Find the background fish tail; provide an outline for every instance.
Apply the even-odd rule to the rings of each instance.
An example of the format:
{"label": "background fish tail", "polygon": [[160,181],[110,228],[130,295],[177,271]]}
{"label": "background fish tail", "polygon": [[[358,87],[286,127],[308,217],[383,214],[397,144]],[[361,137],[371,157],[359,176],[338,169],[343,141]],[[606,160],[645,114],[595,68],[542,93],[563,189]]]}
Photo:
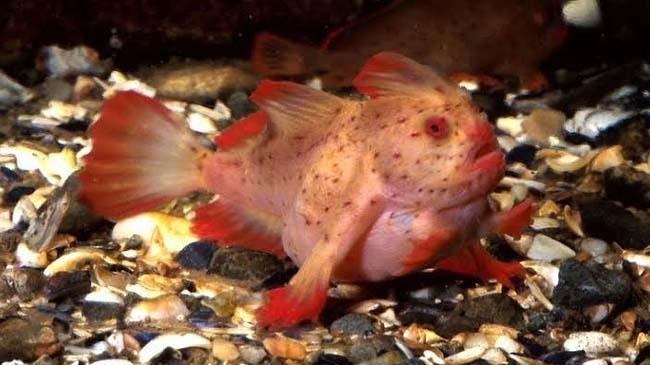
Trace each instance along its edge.
{"label": "background fish tail", "polygon": [[296,76],[315,75],[329,71],[328,60],[327,55],[315,47],[299,44],[281,37],[265,32],[259,34],[256,38],[252,54],[252,61],[253,69],[260,74],[267,76]]}
{"label": "background fish tail", "polygon": [[113,219],[117,219],[152,209],[168,201],[203,187],[203,164],[210,151],[199,144],[198,140],[189,132],[183,122],[162,104],[156,100],[131,91],[118,93],[106,101],[101,110],[101,117],[91,127],[89,133],[93,141],[93,149],[84,159],[84,167],[80,174],[81,187],[80,198],[95,212]]}

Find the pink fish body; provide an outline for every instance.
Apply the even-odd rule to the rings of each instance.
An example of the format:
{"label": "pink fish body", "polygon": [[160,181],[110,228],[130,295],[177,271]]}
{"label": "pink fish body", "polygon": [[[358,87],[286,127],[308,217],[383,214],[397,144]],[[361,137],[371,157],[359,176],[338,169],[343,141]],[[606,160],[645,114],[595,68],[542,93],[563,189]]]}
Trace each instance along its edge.
{"label": "pink fish body", "polygon": [[267,292],[268,302],[257,312],[260,325],[284,327],[317,317],[325,303],[329,281],[378,281],[433,266],[499,280],[510,285],[510,277],[522,274],[520,265],[500,263],[486,255],[478,240],[492,230],[515,235],[528,221],[531,206],[527,201],[505,213],[492,213],[486,199],[503,175],[504,165],[502,154],[496,145],[491,125],[464,94],[427,68],[396,53],[381,53],[371,58],[353,82],[359,91],[369,96],[368,101],[351,101],[290,82],[262,81],[250,98],[261,110],[234,124],[215,139],[217,152],[202,147],[171,112],[154,100],[132,92],[120,93],[105,102],[99,119],[89,130],[94,143],[81,174],[81,197],[94,211],[115,219],[151,209],[166,201],[200,188],[219,194],[217,201],[198,208],[192,229],[202,238],[282,255],[286,254],[301,268],[287,286]]}

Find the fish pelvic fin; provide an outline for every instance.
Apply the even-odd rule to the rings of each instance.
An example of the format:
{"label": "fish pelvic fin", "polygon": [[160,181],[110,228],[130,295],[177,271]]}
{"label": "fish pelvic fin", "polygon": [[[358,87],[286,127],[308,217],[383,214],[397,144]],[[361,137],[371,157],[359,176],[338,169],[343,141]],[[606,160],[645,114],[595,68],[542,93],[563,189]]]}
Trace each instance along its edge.
{"label": "fish pelvic fin", "polygon": [[327,58],[318,48],[300,44],[275,35],[268,32],[262,32],[256,36],[254,43],[252,55],[252,62],[253,70],[262,75],[271,77],[278,76],[297,76],[314,74],[326,72],[328,68],[323,61]]}
{"label": "fish pelvic fin", "polygon": [[81,187],[79,197],[92,211],[111,219],[119,219],[152,209],[168,201],[204,187],[203,166],[211,151],[200,144],[187,128],[184,122],[158,101],[133,91],[124,91],[116,94],[105,101],[100,111],[100,117],[89,129],[89,135],[92,141],[92,150],[84,159],[84,165],[80,173]]}

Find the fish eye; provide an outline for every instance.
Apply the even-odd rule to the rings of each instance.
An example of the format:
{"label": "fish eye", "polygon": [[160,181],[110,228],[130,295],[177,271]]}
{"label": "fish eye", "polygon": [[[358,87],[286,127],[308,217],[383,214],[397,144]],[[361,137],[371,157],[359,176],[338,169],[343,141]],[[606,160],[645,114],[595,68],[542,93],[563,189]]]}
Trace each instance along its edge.
{"label": "fish eye", "polygon": [[434,116],[436,117],[431,117],[426,120],[426,133],[431,136],[435,138],[443,138],[447,136],[448,132],[447,120],[443,117]]}

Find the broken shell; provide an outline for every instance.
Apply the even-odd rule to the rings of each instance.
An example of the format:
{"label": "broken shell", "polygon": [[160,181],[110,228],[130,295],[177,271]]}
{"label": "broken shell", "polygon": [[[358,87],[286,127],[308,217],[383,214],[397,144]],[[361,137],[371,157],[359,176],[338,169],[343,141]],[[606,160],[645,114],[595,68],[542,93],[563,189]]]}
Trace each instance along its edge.
{"label": "broken shell", "polygon": [[216,358],[222,361],[233,361],[239,358],[240,354],[236,346],[231,342],[221,339],[214,339],[212,345],[212,355]]}
{"label": "broken shell", "polygon": [[558,215],[561,211],[560,207],[553,201],[551,200],[545,200],[538,209],[536,213],[538,215],[542,217],[547,217],[553,215]]}
{"label": "broken shell", "polygon": [[475,361],[479,359],[484,355],[488,348],[482,347],[472,347],[457,353],[449,356],[444,359],[445,364],[450,365],[460,365],[469,363]]}
{"label": "broken shell", "polygon": [[422,344],[429,344],[442,342],[446,340],[433,331],[422,327],[420,327],[415,324],[411,324],[403,333],[403,338],[407,340]]}
{"label": "broken shell", "polygon": [[485,361],[489,364],[508,364],[508,359],[507,357],[501,349],[495,348],[490,348],[486,350],[486,351],[481,358],[481,359]]}
{"label": "broken shell", "polygon": [[198,241],[198,237],[191,232],[191,223],[189,220],[155,212],[148,212],[118,221],[115,225],[112,232],[112,238],[115,240],[127,239],[135,235],[140,236],[143,240],[145,247],[150,245],[154,235],[154,231],[158,228],[163,243],[166,249],[172,254],[176,254],[184,247],[191,242]]}
{"label": "broken shell", "polygon": [[43,159],[39,163],[39,169],[43,176],[53,185],[61,186],[67,179],[71,175],[79,168],[76,158],[75,152],[71,149],[66,147],[59,152],[50,153]]}
{"label": "broken shell", "polygon": [[64,122],[74,119],[82,120],[86,118],[88,114],[88,110],[78,104],[71,104],[55,100],[49,102],[47,108],[41,110],[41,114],[47,118],[55,119],[59,121]]}
{"label": "broken shell", "polygon": [[625,160],[622,154],[622,145],[615,145],[604,150],[598,153],[594,158],[591,163],[591,170],[598,172],[603,172],[609,168],[618,166],[624,163]]}
{"label": "broken shell", "polygon": [[167,333],[159,336],[148,342],[140,351],[138,355],[138,362],[145,363],[150,361],[160,354],[167,348],[171,348],[177,350],[188,348],[196,348],[211,349],[211,344],[209,340],[197,334],[191,333]]}
{"label": "broken shell", "polygon": [[67,272],[81,269],[96,262],[104,261],[110,264],[118,264],[119,262],[110,257],[100,250],[92,248],[79,248],[65,254],[58,258],[45,268],[44,273],[48,277],[60,272]]}
{"label": "broken shell", "polygon": [[154,97],[156,94],[156,90],[150,86],[139,80],[135,79],[129,79],[123,74],[117,71],[111,71],[108,82],[112,84],[109,88],[108,86],[102,95],[105,99],[113,95],[118,91],[135,91],[149,97]]}
{"label": "broken shell", "polygon": [[525,353],[526,350],[524,346],[510,337],[506,335],[502,335],[497,337],[494,343],[494,347],[501,349],[507,353]]}
{"label": "broken shell", "polygon": [[556,150],[539,150],[536,156],[538,158],[543,158],[545,163],[553,170],[556,172],[575,172],[587,166],[598,152],[596,151],[591,151],[583,156],[578,156],[564,151]]}
{"label": "broken shell", "polygon": [[627,250],[623,250],[620,255],[622,259],[629,262],[645,268],[650,268],[650,256],[648,255],[640,254],[633,251]]}
{"label": "broken shell", "polygon": [[188,115],[187,120],[189,128],[196,132],[206,134],[214,134],[218,132],[215,122],[204,114],[194,112]]}
{"label": "broken shell", "polygon": [[155,298],[164,295],[178,293],[183,287],[183,281],[179,278],[172,278],[154,274],[145,274],[138,277],[137,283],[132,285],[130,284],[125,287],[127,291],[134,293],[143,298]]}
{"label": "broken shell", "polygon": [[562,243],[550,237],[543,234],[536,234],[526,256],[531,259],[545,261],[549,262],[555,260],[567,259],[575,256],[575,251]]}
{"label": "broken shell", "polygon": [[497,128],[505,132],[511,136],[516,138],[523,134],[523,123],[526,117],[521,115],[514,117],[501,117],[497,119],[496,124]]}
{"label": "broken shell", "polygon": [[488,323],[482,324],[479,328],[478,332],[488,335],[505,335],[511,338],[516,339],[520,332],[514,328],[498,324]]}
{"label": "broken shell", "polygon": [[306,350],[304,345],[300,342],[296,340],[279,335],[275,337],[264,338],[263,343],[264,347],[271,356],[295,360],[303,360],[306,355]]}
{"label": "broken shell", "polygon": [[556,219],[548,217],[533,217],[533,222],[530,226],[533,230],[538,231],[542,231],[542,230],[559,228],[561,226],[559,221]]}
{"label": "broken shell", "polygon": [[515,200],[513,196],[510,192],[502,192],[500,193],[492,193],[490,194],[490,198],[498,203],[498,210],[502,211],[506,211],[510,209],[514,206]]}
{"label": "broken shell", "polygon": [[33,171],[38,169],[41,161],[45,159],[46,156],[44,152],[25,146],[20,145],[16,146],[0,145],[0,156],[14,156],[17,168],[24,171]]}
{"label": "broken shell", "polygon": [[149,321],[164,321],[183,320],[190,312],[183,301],[177,295],[166,295],[151,299],[142,300],[135,304],[128,312],[125,319],[126,323],[131,323]]}
{"label": "broken shell", "polygon": [[587,331],[583,332],[575,332],[570,334],[567,340],[565,340],[563,346],[566,351],[584,351],[588,354],[599,354],[612,352],[618,349],[618,344],[615,338],[608,334],[595,331]]}
{"label": "broken shell", "polygon": [[526,260],[520,262],[523,267],[527,269],[531,269],[541,276],[553,287],[557,286],[559,279],[559,267],[548,263],[537,261],[532,261]]}
{"label": "broken shell", "polygon": [[613,110],[589,108],[585,108],[580,110],[579,110],[574,114],[573,118],[566,121],[564,128],[567,132],[579,134],[584,136],[594,141],[603,131],[620,123],[636,115],[636,112],[619,110]]}
{"label": "broken shell", "polygon": [[20,242],[17,247],[16,252],[16,257],[17,261],[21,267],[25,267],[42,268],[47,266],[49,262],[48,256],[46,252],[40,252],[32,250],[26,243]]}

